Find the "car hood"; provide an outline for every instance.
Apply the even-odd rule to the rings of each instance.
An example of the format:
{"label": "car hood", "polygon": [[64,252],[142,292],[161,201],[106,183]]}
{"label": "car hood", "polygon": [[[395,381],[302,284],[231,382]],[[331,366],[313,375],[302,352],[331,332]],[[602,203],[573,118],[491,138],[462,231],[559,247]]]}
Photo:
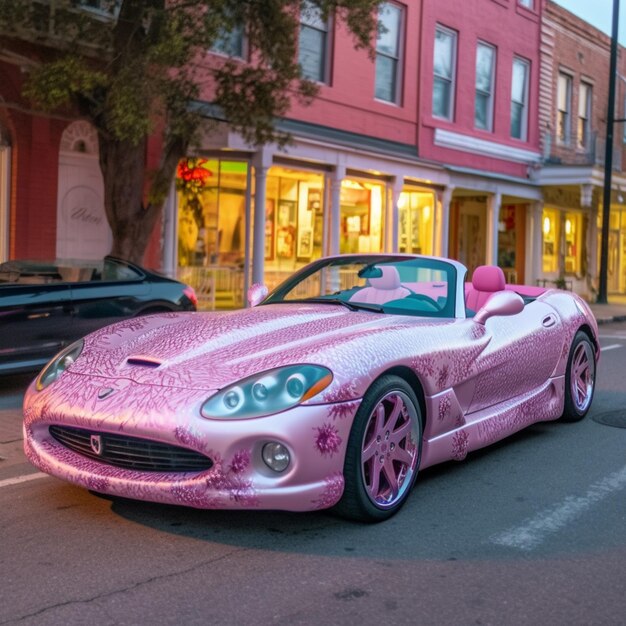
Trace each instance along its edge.
{"label": "car hood", "polygon": [[401,329],[441,325],[442,320],[350,311],[340,306],[296,303],[269,305],[244,310],[214,313],[170,313],[132,319],[103,329],[87,337],[83,354],[72,367],[74,373],[115,378],[126,378],[145,384],[214,390],[259,372],[294,363],[311,363],[324,365],[335,371],[335,365],[359,358],[359,348],[370,343],[373,337]]}

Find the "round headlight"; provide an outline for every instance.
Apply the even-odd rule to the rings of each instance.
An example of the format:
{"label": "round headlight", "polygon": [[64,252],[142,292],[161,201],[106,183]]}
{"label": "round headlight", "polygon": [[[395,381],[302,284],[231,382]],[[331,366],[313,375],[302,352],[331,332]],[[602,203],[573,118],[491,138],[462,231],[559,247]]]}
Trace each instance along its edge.
{"label": "round headlight", "polygon": [[226,407],[230,410],[235,410],[243,400],[243,394],[239,388],[234,388],[226,393],[224,396],[224,403]]}
{"label": "round headlight", "polygon": [[272,442],[264,444],[262,451],[262,458],[266,465],[275,472],[282,472],[289,466],[290,460],[290,455],[288,449],[282,444],[278,442]]}
{"label": "round headlight", "polygon": [[260,401],[260,402],[264,401],[268,398],[269,392],[265,384],[259,382],[254,384],[252,388],[252,394],[255,400]]}
{"label": "round headlight", "polygon": [[67,347],[55,356],[44,368],[36,379],[36,387],[38,391],[41,391],[60,377],[76,360],[80,356],[85,342],[81,339]]}
{"label": "round headlight", "polygon": [[287,392],[291,397],[295,399],[299,399],[304,394],[306,387],[306,380],[303,375],[299,373],[295,373],[288,378],[286,382],[286,388]]}

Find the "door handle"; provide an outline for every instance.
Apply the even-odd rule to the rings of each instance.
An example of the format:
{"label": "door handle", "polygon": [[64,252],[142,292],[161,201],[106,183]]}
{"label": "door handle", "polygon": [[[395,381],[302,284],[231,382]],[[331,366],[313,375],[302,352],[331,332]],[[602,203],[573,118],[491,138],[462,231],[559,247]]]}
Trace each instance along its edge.
{"label": "door handle", "polygon": [[553,327],[556,323],[556,319],[554,315],[553,314],[549,314],[544,317],[542,321],[542,325],[546,328]]}

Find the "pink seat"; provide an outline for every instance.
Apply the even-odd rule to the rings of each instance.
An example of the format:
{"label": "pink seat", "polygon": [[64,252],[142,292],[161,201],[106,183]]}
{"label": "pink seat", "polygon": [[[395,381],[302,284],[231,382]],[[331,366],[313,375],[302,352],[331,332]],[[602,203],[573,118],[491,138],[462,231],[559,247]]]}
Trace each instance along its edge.
{"label": "pink seat", "polygon": [[362,289],[351,296],[350,301],[378,304],[382,304],[397,299],[403,298],[409,295],[411,291],[401,285],[399,274],[397,269],[392,266],[377,266],[383,272],[379,278],[369,278],[369,286]]}
{"label": "pink seat", "polygon": [[481,308],[493,293],[504,290],[506,286],[505,276],[501,268],[494,266],[485,266],[478,266],[474,271],[471,285],[467,286],[466,291],[466,307],[475,312]]}

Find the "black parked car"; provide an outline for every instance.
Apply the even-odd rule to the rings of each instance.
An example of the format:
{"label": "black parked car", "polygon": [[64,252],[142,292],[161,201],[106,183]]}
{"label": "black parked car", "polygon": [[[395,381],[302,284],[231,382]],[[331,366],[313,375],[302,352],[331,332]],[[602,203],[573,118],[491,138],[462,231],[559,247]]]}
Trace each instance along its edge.
{"label": "black parked car", "polygon": [[39,369],[58,351],[75,340],[101,327],[126,318],[166,311],[195,311],[197,303],[196,294],[191,287],[116,258],[106,257],[103,261],[51,262],[14,260],[0,263],[0,374]]}

